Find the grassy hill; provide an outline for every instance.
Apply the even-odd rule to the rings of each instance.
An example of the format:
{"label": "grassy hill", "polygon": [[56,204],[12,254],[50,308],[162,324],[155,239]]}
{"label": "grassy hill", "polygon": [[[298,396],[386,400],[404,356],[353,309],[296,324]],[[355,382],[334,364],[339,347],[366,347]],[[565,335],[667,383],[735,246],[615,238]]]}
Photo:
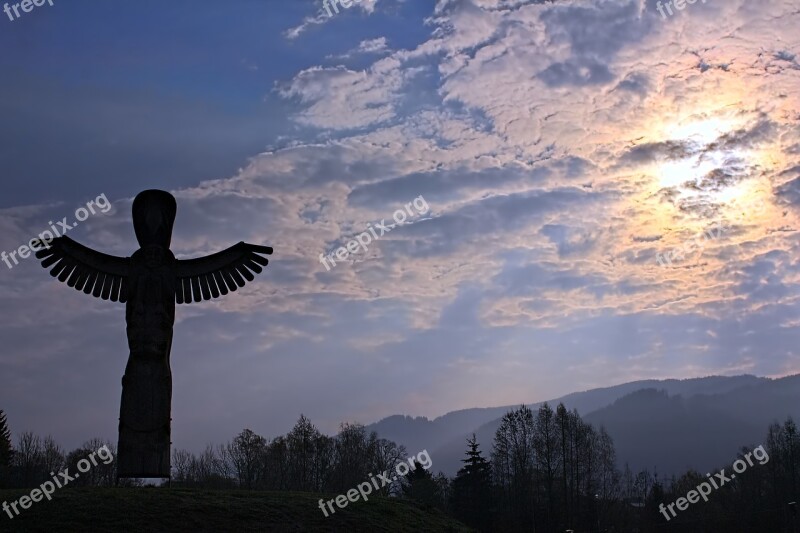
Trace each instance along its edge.
{"label": "grassy hill", "polygon": [[[154,488],[124,489],[67,488],[56,491],[52,500],[35,503],[12,520],[0,510],[0,531],[24,532],[55,531],[81,531],[104,532],[128,531],[147,532],[288,531],[382,531],[403,532],[430,531],[453,532],[470,530],[436,510],[422,508],[414,503],[396,499],[378,498],[352,503],[326,518],[318,507],[319,495],[306,493],[226,491]],[[0,502],[12,502],[29,493],[21,490],[2,490],[0,494]]]}

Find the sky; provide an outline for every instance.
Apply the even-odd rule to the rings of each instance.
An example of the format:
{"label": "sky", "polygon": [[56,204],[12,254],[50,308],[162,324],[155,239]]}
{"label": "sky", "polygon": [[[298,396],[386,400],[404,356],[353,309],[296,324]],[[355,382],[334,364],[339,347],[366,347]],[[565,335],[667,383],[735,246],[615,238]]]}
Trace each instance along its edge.
{"label": "sky", "polygon": [[[0,251],[11,252],[93,200],[105,206],[68,231],[69,237],[105,253],[129,257],[137,248],[130,215],[133,196],[148,187],[169,190],[179,201],[171,248],[180,259],[203,256],[242,241],[274,247],[268,268],[246,287],[217,301],[178,305],[172,351],[174,447],[197,451],[249,428],[269,438],[286,433],[302,413],[329,435],[344,421],[368,424],[395,413],[435,417],[456,409],[518,404],[640,379],[752,374],[776,378],[800,372],[798,226],[800,199],[800,0],[702,0],[679,9],[650,0],[364,0],[328,13],[321,1],[277,0],[92,2],[55,0],[11,20],[0,12],[0,144]],[[116,442],[121,378],[128,358],[124,305],[89,297],[55,281],[33,258],[0,264],[0,402],[15,436],[24,430],[52,436],[69,449],[95,436]],[[334,265],[323,259],[411,204],[408,219]]]}

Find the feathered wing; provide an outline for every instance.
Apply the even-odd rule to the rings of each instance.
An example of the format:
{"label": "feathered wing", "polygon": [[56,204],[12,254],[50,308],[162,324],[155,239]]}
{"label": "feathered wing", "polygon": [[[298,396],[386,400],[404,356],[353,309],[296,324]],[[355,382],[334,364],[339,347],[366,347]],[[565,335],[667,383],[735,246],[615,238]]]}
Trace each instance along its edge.
{"label": "feathered wing", "polygon": [[99,252],[80,244],[68,237],[62,236],[51,241],[47,247],[38,246],[35,254],[44,268],[51,268],[50,274],[71,287],[105,300],[118,301],[123,303],[127,302],[127,285],[129,266],[129,258],[109,255]]}
{"label": "feathered wing", "polygon": [[245,285],[246,281],[254,281],[254,273],[261,273],[268,260],[264,255],[270,255],[274,251],[271,247],[248,244],[243,241],[225,250],[205,257],[177,261],[176,304],[197,302],[218,297]]}

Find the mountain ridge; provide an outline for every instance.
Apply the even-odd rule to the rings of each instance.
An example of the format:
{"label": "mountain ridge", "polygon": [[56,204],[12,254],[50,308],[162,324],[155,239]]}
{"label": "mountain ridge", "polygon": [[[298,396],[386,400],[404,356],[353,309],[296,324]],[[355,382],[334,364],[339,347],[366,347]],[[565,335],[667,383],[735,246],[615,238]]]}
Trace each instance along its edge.
{"label": "mountain ridge", "polygon": [[[561,402],[570,410],[576,409],[587,422],[606,428],[617,446],[619,468],[627,463],[634,469],[656,467],[661,472],[670,474],[682,471],[682,464],[705,465],[714,461],[733,460],[737,449],[748,442],[728,442],[742,438],[752,439],[758,432],[762,439],[773,419],[784,419],[800,409],[782,408],[781,399],[800,408],[800,375],[772,378],[744,374],[737,376],[710,376],[683,379],[641,380],[570,393],[545,402],[554,408]],[[507,406],[468,408],[447,413],[431,420],[424,416],[392,415],[367,426],[367,430],[406,446],[408,451],[428,449],[435,463],[434,469],[453,476],[461,464],[467,437],[475,433],[485,455],[490,454],[492,439],[503,415],[520,404]],[[663,439],[650,455],[636,452],[642,442],[650,440],[625,429],[626,416],[644,431],[662,433],[653,425],[654,414],[648,410],[663,410],[663,416],[668,416],[672,438]],[[696,439],[688,439],[696,449],[692,460],[688,445],[681,445],[681,434],[710,424],[721,432],[721,437],[707,440],[725,451],[714,451]],[[681,398],[672,404],[657,395],[645,396],[650,401],[617,404],[622,399],[643,390],[663,391],[668,399]],[[671,444],[677,446],[677,451],[669,454],[663,448]],[[534,402],[525,405],[537,410],[544,402]],[[669,460],[653,460],[665,456],[673,458]],[[692,415],[688,408],[701,411]],[[619,413],[634,408],[624,416]],[[753,406],[760,406],[756,413]]]}

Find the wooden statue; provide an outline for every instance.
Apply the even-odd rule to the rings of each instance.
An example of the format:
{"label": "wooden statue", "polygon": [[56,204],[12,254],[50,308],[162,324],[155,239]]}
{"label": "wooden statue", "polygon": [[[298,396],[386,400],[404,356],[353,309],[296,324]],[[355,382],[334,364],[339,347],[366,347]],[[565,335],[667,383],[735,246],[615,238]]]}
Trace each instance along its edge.
{"label": "wooden statue", "polygon": [[36,256],[57,280],[95,297],[126,304],[127,335],[130,352],[122,384],[117,461],[117,478],[170,478],[170,468],[172,376],[169,363],[175,314],[175,304],[192,303],[219,297],[242,287],[268,264],[268,259],[261,256],[272,254],[272,248],[241,242],[223,251],[196,259],[178,260],[169,249],[177,207],[175,198],[166,191],[146,190],[136,195],[132,208],[134,229],[140,248],[130,257],[119,257],[103,254],[62,236],[49,242],[39,241]]}

